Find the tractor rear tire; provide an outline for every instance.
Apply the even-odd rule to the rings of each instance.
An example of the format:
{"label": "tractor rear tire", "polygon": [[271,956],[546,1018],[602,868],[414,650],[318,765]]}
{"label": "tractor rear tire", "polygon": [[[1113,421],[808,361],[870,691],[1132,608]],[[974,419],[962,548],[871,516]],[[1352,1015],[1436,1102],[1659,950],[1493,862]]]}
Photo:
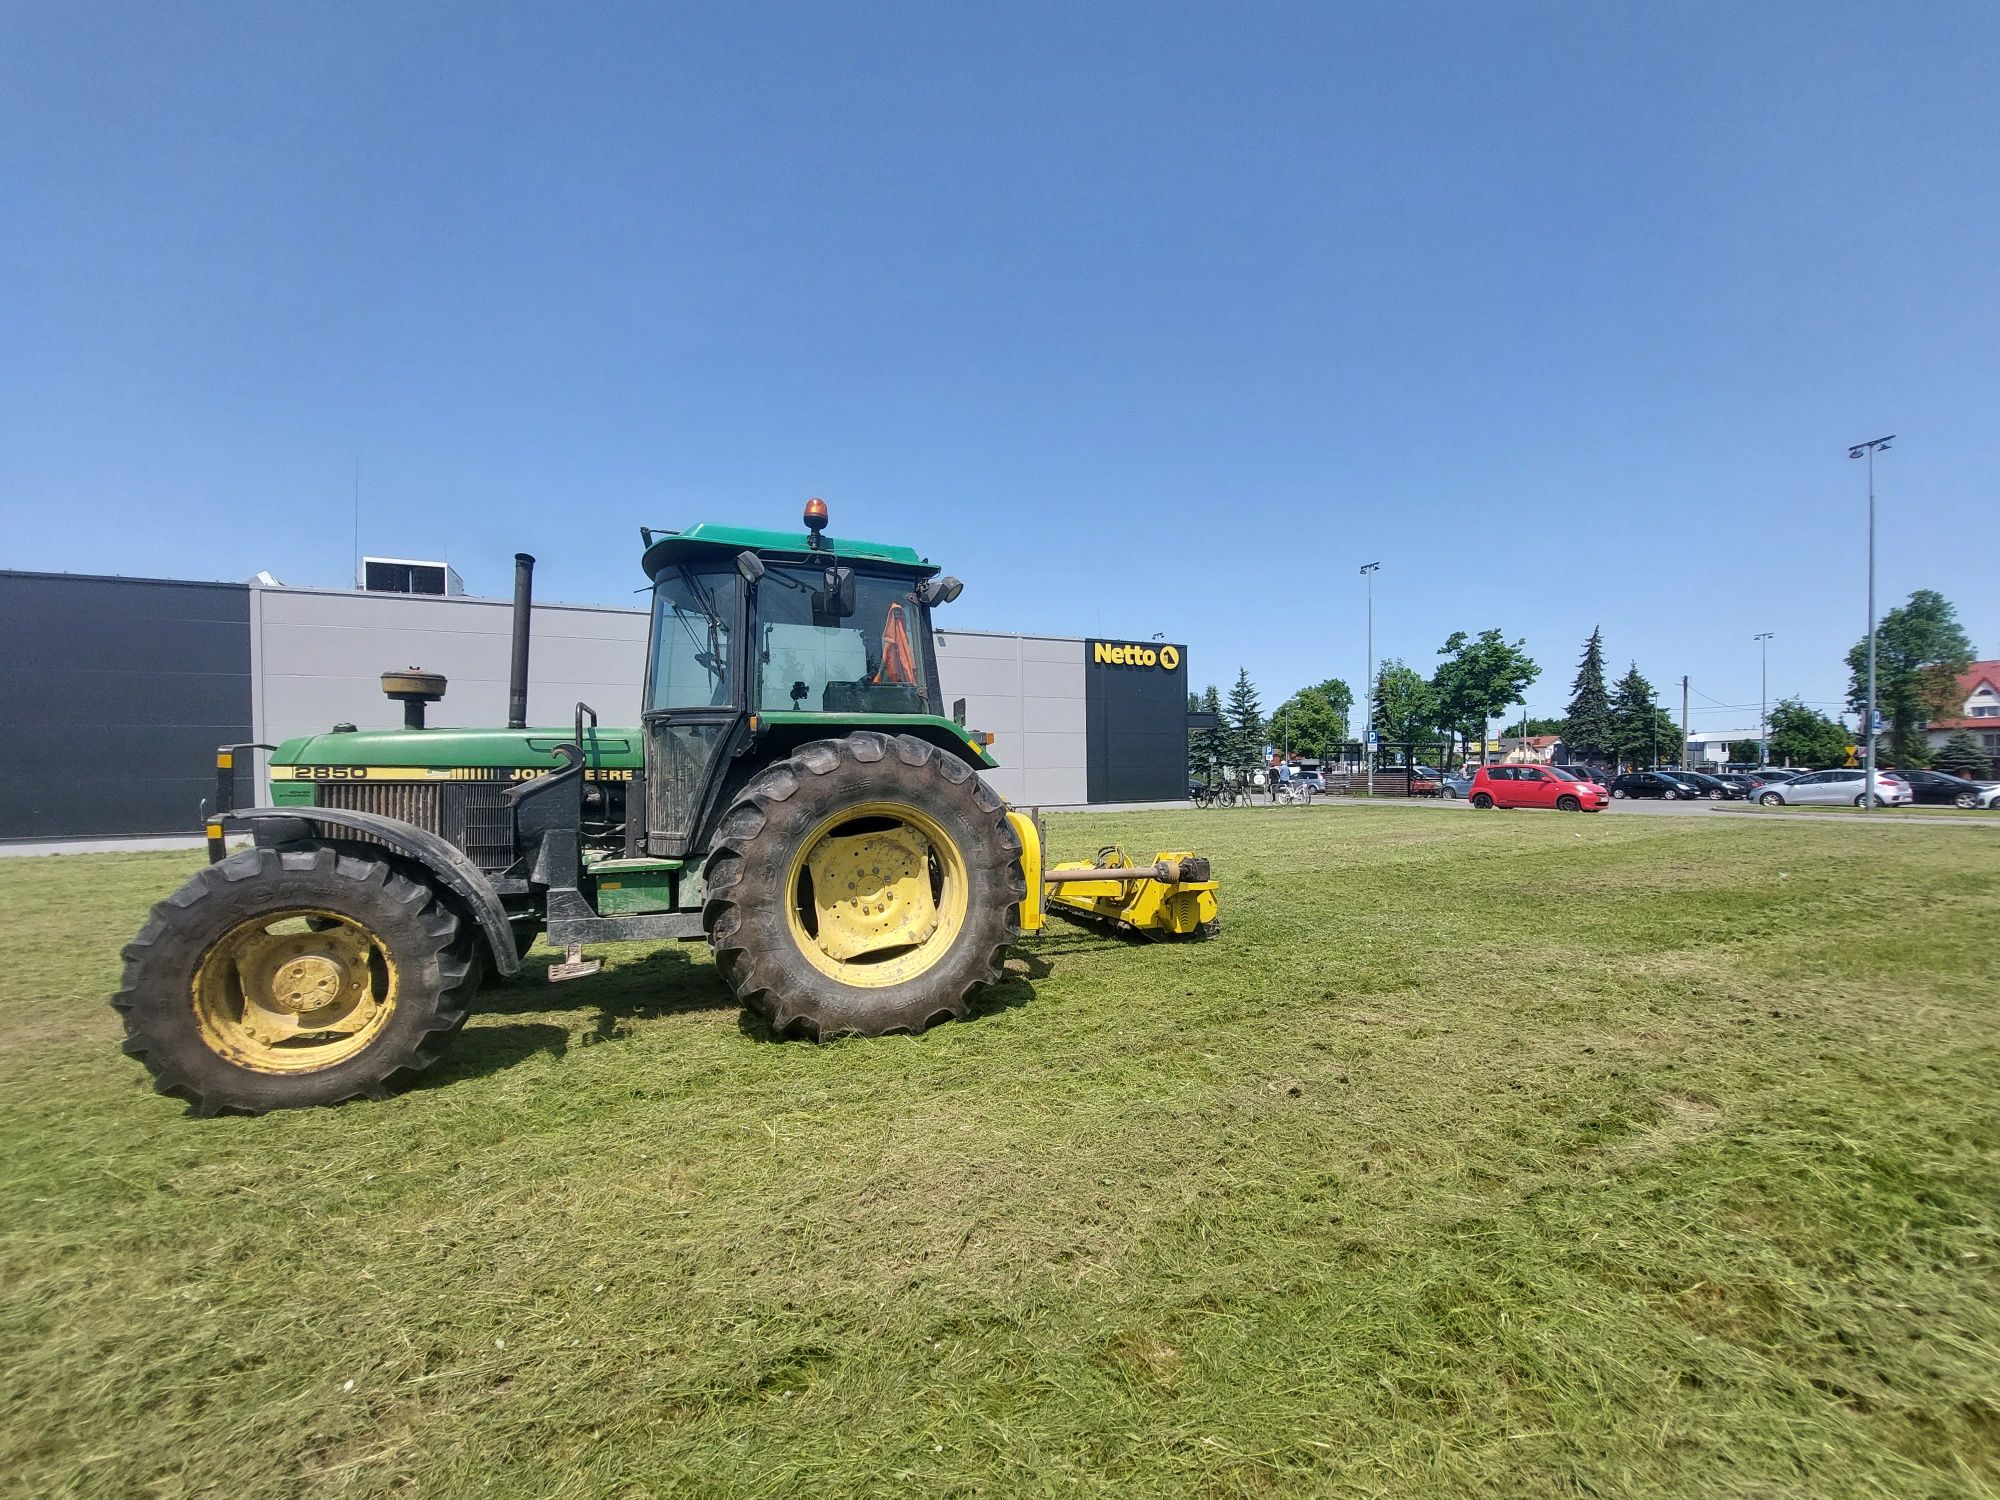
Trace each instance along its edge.
{"label": "tractor rear tire", "polygon": [[184,1098],[202,1115],[336,1104],[355,1097],[383,1097],[400,1077],[430,1066],[440,1043],[463,1024],[483,968],[472,929],[429,886],[400,872],[379,852],[363,846],[251,848],[205,868],[154,909],[151,918],[124,951],[123,986],[110,1002],[125,1020],[125,1051],[145,1063],[159,1092]]}
{"label": "tractor rear tire", "polygon": [[[706,869],[703,920],[719,972],[739,1001],[779,1035],[816,1039],[921,1032],[940,1020],[964,1018],[978,989],[1001,979],[1005,951],[1018,937],[1019,906],[1026,895],[1019,844],[1000,799],[964,761],[912,736],[863,731],[807,744],[755,775],[719,824]],[[813,886],[815,867],[830,888]]]}

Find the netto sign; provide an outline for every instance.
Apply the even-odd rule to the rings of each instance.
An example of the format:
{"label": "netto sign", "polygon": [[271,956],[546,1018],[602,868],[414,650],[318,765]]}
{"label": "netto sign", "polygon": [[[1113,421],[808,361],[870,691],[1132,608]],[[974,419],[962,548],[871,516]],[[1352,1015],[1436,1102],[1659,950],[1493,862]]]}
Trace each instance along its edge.
{"label": "netto sign", "polygon": [[1133,643],[1117,643],[1094,641],[1092,645],[1092,660],[1094,664],[1136,667],[1155,667],[1170,673],[1179,667],[1181,658],[1179,649],[1173,645],[1150,646]]}

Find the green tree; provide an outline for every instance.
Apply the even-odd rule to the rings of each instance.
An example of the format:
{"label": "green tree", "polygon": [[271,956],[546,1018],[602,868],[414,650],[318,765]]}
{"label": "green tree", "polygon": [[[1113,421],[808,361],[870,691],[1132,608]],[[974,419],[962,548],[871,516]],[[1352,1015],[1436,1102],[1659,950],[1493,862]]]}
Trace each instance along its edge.
{"label": "green tree", "polygon": [[1944,745],[1933,753],[1933,764],[1938,770],[1973,779],[1983,778],[1989,774],[1993,765],[1993,760],[1969,731],[1959,730],[1951,735]]}
{"label": "green tree", "polygon": [[1224,763],[1241,771],[1247,771],[1261,764],[1265,730],[1258,693],[1245,668],[1239,668],[1239,675],[1229,694],[1223,721],[1226,726],[1223,738]]}
{"label": "green tree", "polygon": [[1566,736],[1566,719],[1541,716],[1529,716],[1510,721],[1503,729],[1505,734],[1523,737],[1549,735]]}
{"label": "green tree", "polygon": [[1678,763],[1683,753],[1679,724],[1657,702],[1654,689],[1633,663],[1611,692],[1611,705],[1613,748],[1620,760],[1631,765]]}
{"label": "green tree", "polygon": [[1837,766],[1844,764],[1852,738],[1841,724],[1794,698],[1782,699],[1771,709],[1768,722],[1770,752],[1773,760],[1786,765]]}
{"label": "green tree", "polygon": [[1574,758],[1610,759],[1618,753],[1617,736],[1610,695],[1606,687],[1601,629],[1595,629],[1586,644],[1573,685],[1563,731],[1566,746]]}
{"label": "green tree", "polygon": [[1739,740],[1730,742],[1728,749],[1729,758],[1734,763],[1741,765],[1752,765],[1759,764],[1759,758],[1762,752],[1762,746],[1759,740]]}
{"label": "green tree", "polygon": [[[1928,744],[1921,727],[1926,720],[1954,716],[1958,677],[1972,661],[1972,646],[1949,601],[1933,590],[1917,590],[1903,606],[1892,609],[1877,623],[1877,704],[1887,723],[1891,754],[1899,766],[1924,767],[1930,764]],[[1850,672],[1848,707],[1857,714],[1866,712],[1868,642],[1865,636],[1847,653]]]}
{"label": "green tree", "polygon": [[1466,739],[1483,737],[1487,722],[1520,701],[1525,690],[1539,675],[1539,666],[1524,652],[1525,641],[1506,642],[1498,629],[1488,629],[1471,638],[1464,632],[1454,632],[1439,650],[1442,660],[1430,683],[1435,725]]}
{"label": "green tree", "polygon": [[1430,685],[1420,674],[1399,659],[1391,658],[1379,664],[1373,695],[1373,726],[1383,746],[1418,743],[1432,739],[1437,729],[1436,707]]}
{"label": "green tree", "polygon": [[1293,752],[1304,755],[1320,755],[1332,746],[1349,739],[1349,716],[1353,703],[1352,690],[1344,680],[1333,678],[1297,691],[1274,711],[1270,720],[1274,744],[1288,741]]}

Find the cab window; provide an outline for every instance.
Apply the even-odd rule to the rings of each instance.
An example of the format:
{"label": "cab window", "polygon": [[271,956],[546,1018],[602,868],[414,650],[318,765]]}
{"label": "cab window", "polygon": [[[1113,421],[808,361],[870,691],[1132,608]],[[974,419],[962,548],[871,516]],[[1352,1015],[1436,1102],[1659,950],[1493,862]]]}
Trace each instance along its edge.
{"label": "cab window", "polygon": [[739,670],[735,663],[731,638],[738,609],[741,581],[733,566],[679,564],[661,573],[656,581],[646,708],[656,710],[727,706],[733,703]]}
{"label": "cab window", "polygon": [[926,621],[911,578],[854,573],[852,613],[841,615],[822,568],[768,567],[757,587],[757,639],[754,647],[755,705],[760,711],[936,713],[931,698],[932,665]]}

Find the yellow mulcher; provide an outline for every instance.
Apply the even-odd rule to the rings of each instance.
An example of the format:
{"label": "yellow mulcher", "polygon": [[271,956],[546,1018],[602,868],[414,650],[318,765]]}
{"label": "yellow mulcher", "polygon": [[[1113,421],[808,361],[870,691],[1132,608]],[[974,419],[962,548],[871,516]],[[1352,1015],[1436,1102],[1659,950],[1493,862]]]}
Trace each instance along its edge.
{"label": "yellow mulcher", "polygon": [[1068,918],[1107,925],[1156,939],[1213,937],[1220,929],[1217,890],[1208,859],[1185,851],[1159,852],[1151,863],[1138,865],[1118,846],[1100,847],[1094,861],[1066,861],[1041,869],[1042,839],[1039,816],[1010,809],[1008,816],[1022,842],[1024,873],[1033,896],[1022,904],[1020,925],[1024,931],[1040,930],[1049,911]]}

